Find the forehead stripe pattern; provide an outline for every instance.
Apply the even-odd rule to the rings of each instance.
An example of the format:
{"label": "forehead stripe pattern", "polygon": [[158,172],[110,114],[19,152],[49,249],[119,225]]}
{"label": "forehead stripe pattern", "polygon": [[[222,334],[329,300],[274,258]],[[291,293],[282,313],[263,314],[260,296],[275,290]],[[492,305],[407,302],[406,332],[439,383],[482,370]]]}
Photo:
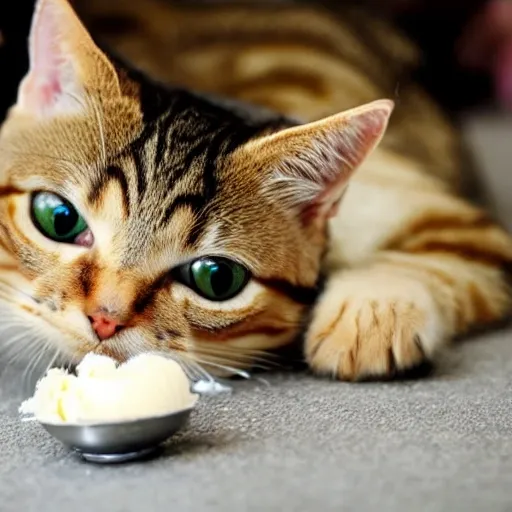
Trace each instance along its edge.
{"label": "forehead stripe pattern", "polygon": [[122,167],[112,165],[107,167],[102,175],[96,178],[91,187],[88,197],[89,202],[96,204],[100,199],[102,190],[112,181],[119,183],[122,193],[121,197],[126,218],[130,215],[130,192],[127,178]]}

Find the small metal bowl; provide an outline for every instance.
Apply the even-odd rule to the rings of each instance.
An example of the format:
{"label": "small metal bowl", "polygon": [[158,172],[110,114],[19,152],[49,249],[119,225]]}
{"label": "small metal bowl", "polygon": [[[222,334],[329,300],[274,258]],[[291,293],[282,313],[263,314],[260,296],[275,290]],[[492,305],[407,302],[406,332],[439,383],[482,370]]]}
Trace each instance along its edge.
{"label": "small metal bowl", "polygon": [[98,463],[120,463],[145,458],[155,453],[163,442],[185,426],[193,409],[195,404],[189,408],[181,410],[162,416],[112,423],[90,424],[79,425],[75,424],[61,424],[40,422],[47,432],[65,445],[70,447],[88,461]]}

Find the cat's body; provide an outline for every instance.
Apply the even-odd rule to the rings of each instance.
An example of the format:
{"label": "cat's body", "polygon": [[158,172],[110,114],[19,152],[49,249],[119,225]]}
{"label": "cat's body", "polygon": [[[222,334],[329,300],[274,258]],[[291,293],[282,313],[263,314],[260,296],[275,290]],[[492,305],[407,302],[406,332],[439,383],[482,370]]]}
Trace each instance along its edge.
{"label": "cat's body", "polygon": [[458,136],[438,108],[410,78],[420,56],[411,44],[393,31],[388,24],[356,8],[341,5],[332,12],[325,9],[272,0],[257,2],[170,2],[155,0],[129,3],[122,0],[99,0],[81,2],[75,3],[94,33],[100,40],[153,77],[165,83],[178,84],[197,90],[263,106],[303,122],[310,122],[383,97],[397,99],[397,106],[382,145],[421,164],[422,168],[456,184],[460,161]]}
{"label": "cat's body", "polygon": [[[23,318],[52,324],[62,338],[59,349],[72,359],[93,348],[123,358],[140,350],[178,351],[213,366],[247,367],[263,352],[288,344],[304,331],[306,360],[316,372],[344,379],[391,376],[428,360],[445,342],[477,325],[496,322],[509,312],[510,297],[505,270],[512,260],[512,240],[479,209],[456,195],[463,169],[458,135],[428,99],[404,77],[416,54],[399,38],[375,20],[355,25],[314,9],[285,6],[170,7],[161,2],[135,3],[89,2],[90,24],[95,27],[95,12],[115,20],[122,11],[131,35],[102,33],[113,48],[162,81],[271,108],[280,114],[263,113],[242,103],[227,107],[182,90],[164,89],[114,66],[92,43],[63,0],[42,0],[32,31],[32,67],[21,88],[18,102],[0,133],[1,236],[3,252],[0,280],[28,294],[25,298],[3,289],[0,299],[24,308]],[[57,204],[54,197],[36,195],[42,189],[66,198],[87,221],[77,238],[48,241],[47,218],[37,222],[37,205]],[[383,135],[392,107],[388,101],[368,102],[397,94],[399,102],[382,143],[373,151]],[[21,218],[31,209],[36,222]],[[211,268],[224,281],[213,283]],[[321,276],[326,287],[317,298]],[[211,295],[219,285],[224,297]],[[196,271],[186,265],[200,259]],[[295,128],[295,119],[308,124]],[[207,275],[211,282],[197,285]]]}

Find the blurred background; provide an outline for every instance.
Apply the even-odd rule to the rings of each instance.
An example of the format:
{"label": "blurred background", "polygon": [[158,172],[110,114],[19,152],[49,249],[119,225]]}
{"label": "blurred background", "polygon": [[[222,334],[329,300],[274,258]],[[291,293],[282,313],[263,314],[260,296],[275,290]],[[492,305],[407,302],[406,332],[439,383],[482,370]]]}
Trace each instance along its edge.
{"label": "blurred background", "polygon": [[[319,4],[335,10],[352,4],[358,8],[372,10],[379,16],[390,20],[412,39],[422,49],[423,55],[418,67],[414,71],[417,79],[448,109],[459,112],[480,104],[497,103],[505,106],[512,103],[512,2],[508,0],[342,0],[335,1],[308,0],[263,0],[272,3],[289,2]],[[4,0],[0,5],[0,66],[2,78],[0,85],[0,116],[4,116],[7,108],[14,102],[17,85],[27,68],[27,36],[35,0],[19,0],[10,3]],[[99,20],[94,10],[98,3],[85,0],[72,0],[73,4],[94,34],[101,36],[101,30],[116,30],[116,20]],[[119,0],[102,0],[103,9],[114,1],[117,9],[124,4]],[[147,0],[126,0],[125,5],[136,3],[142,8]],[[212,4],[219,0],[193,0]],[[157,0],[161,2],[180,0]]]}

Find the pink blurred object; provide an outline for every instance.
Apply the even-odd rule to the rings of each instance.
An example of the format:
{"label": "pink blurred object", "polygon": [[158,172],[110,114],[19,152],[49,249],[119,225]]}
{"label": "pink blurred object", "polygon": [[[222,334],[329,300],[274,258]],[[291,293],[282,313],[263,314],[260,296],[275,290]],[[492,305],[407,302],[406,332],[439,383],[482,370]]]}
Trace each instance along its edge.
{"label": "pink blurred object", "polygon": [[494,70],[495,76],[495,84],[497,96],[503,104],[511,110],[512,110],[512,37],[500,51],[497,57]]}
{"label": "pink blurred object", "polygon": [[458,56],[462,65],[473,69],[491,73],[493,79],[498,100],[506,107],[512,110],[512,0],[489,0],[468,26],[461,39],[458,46]]}

